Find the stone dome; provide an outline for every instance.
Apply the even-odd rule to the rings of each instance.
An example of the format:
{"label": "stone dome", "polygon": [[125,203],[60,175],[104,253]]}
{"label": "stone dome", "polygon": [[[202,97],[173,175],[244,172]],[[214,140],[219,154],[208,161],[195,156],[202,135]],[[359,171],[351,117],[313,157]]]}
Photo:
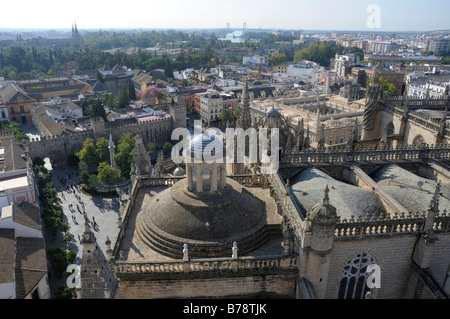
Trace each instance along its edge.
{"label": "stone dome", "polygon": [[[228,178],[226,188],[213,195],[203,196],[187,191],[185,178],[144,203],[142,212],[138,215],[137,226],[137,233],[143,242],[157,252],[173,258],[182,258],[183,244],[188,244],[190,257],[212,257],[227,256],[231,254],[232,244],[237,241],[240,253],[248,252],[264,244],[275,233],[273,229],[267,225],[267,216],[265,202],[261,200],[236,181]],[[275,236],[279,236],[278,229]]]}
{"label": "stone dome", "polygon": [[180,167],[179,166],[174,170],[173,174],[177,176],[181,176],[184,175],[185,171]]}
{"label": "stone dome", "polygon": [[266,112],[266,116],[271,117],[280,117],[281,115],[279,111],[273,107]]}
{"label": "stone dome", "polygon": [[189,153],[191,157],[196,158],[202,159],[204,154],[212,155],[219,153],[223,154],[223,141],[218,138],[217,136],[208,134],[204,133],[206,134],[201,134],[197,135],[190,141],[189,146]]}

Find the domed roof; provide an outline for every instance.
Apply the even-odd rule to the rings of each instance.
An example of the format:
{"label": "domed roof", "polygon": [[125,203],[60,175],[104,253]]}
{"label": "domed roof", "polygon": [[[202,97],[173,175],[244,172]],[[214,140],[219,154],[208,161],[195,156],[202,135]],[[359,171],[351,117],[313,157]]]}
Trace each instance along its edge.
{"label": "domed roof", "polygon": [[179,176],[183,175],[185,173],[183,169],[182,168],[178,166],[174,171],[173,174]]}
{"label": "domed roof", "polygon": [[190,141],[189,146],[189,152],[191,156],[197,158],[202,159],[204,155],[214,156],[216,154],[223,154],[223,141],[218,138],[217,136],[208,134],[201,134],[197,135]]}
{"label": "domed roof", "polygon": [[279,111],[273,107],[265,113],[269,117],[279,117],[281,115]]}
{"label": "domed roof", "polygon": [[163,191],[146,203],[144,208],[137,221],[138,233],[145,243],[161,253],[174,257],[181,253],[183,244],[188,243],[191,256],[218,256],[222,254],[229,254],[234,241],[240,242],[240,251],[251,250],[261,243],[260,233],[267,224],[265,203],[233,179],[228,179],[226,188],[220,194],[204,196],[196,196],[186,191],[186,180],[184,179]]}

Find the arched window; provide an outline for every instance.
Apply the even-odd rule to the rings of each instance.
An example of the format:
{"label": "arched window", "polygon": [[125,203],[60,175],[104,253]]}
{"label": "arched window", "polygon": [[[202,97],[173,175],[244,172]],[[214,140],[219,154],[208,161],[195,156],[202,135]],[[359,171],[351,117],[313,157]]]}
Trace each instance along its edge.
{"label": "arched window", "polygon": [[370,290],[366,283],[367,277],[371,274],[367,272],[367,267],[372,264],[376,263],[375,259],[368,253],[363,252],[356,255],[353,259],[349,260],[343,270],[339,287],[338,295],[338,299],[364,299],[365,294]]}
{"label": "arched window", "polygon": [[425,142],[424,138],[420,135],[419,135],[415,137],[412,144],[415,146],[421,146],[426,143]]}
{"label": "arched window", "polygon": [[210,192],[211,190],[211,171],[208,169],[204,169],[202,172],[202,188],[203,192]]}
{"label": "arched window", "polygon": [[393,135],[394,134],[394,130],[395,130],[394,126],[392,122],[390,122],[386,125],[385,129],[387,136]]}

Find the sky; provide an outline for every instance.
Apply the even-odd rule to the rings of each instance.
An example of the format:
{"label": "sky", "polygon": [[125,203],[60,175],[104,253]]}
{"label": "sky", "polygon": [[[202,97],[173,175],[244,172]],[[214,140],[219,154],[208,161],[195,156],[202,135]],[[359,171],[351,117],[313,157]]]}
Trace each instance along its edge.
{"label": "sky", "polygon": [[69,29],[75,20],[79,29],[119,29],[123,28],[134,29],[158,28],[167,29],[200,28],[226,28],[228,22],[232,28],[242,28],[244,21],[249,29],[339,30],[358,31],[429,31],[450,29],[450,0],[308,0],[226,0],[219,1],[209,0],[133,0],[129,1],[119,0],[77,0],[73,1],[49,0],[23,0],[19,1],[5,1],[0,7],[0,28]]}

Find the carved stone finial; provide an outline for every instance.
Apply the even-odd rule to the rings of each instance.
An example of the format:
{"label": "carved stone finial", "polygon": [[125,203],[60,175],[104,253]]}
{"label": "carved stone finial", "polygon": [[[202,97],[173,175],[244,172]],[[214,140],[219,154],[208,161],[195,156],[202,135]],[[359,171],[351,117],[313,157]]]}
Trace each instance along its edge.
{"label": "carved stone finial", "polygon": [[183,262],[187,262],[189,261],[188,250],[188,246],[186,242],[183,246]]}

